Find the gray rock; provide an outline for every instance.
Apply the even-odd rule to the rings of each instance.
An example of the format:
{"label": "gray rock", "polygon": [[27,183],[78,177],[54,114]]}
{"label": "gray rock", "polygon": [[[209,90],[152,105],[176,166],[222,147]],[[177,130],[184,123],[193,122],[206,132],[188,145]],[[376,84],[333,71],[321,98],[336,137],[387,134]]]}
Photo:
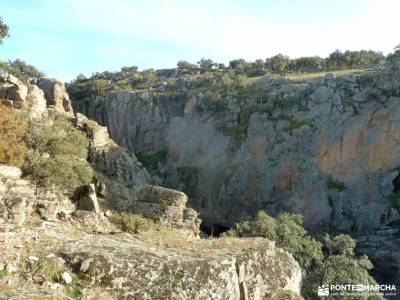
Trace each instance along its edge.
{"label": "gray rock", "polygon": [[0,178],[19,179],[22,173],[20,169],[16,167],[12,166],[4,165],[0,164]]}
{"label": "gray rock", "polygon": [[73,112],[70,100],[63,83],[54,79],[44,77],[39,79],[37,83],[40,89],[42,89],[45,97],[47,101],[47,106],[53,108],[59,112],[65,113],[71,116],[73,115]]}
{"label": "gray rock", "polygon": [[94,184],[89,184],[91,185],[84,186],[79,189],[79,192],[77,204],[77,209],[82,210],[88,211],[92,211],[96,213],[101,213],[101,210],[97,200],[96,192]]}
{"label": "gray rock", "polygon": [[29,107],[29,116],[33,119],[39,119],[47,115],[47,103],[45,98],[44,97],[44,92],[35,85],[30,85],[29,88],[28,95],[27,93],[26,101]]}

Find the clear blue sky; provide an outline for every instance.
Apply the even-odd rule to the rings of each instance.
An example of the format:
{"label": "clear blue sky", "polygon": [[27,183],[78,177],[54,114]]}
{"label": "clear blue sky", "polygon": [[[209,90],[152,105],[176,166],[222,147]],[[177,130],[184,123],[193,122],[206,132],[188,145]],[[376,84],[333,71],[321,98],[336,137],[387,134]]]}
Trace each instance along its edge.
{"label": "clear blue sky", "polygon": [[10,27],[10,36],[0,48],[0,60],[20,58],[35,66],[49,76],[68,81],[82,73],[88,76],[97,71],[117,71],[123,66],[137,65],[140,69],[174,67],[179,60],[197,61],[203,57],[226,63],[235,58],[243,58],[249,60],[262,59],[280,53],[295,57],[316,55],[325,56],[336,49],[347,50],[371,49],[390,53],[400,41],[398,14],[400,7],[400,0],[259,0],[237,1],[212,0],[186,1],[149,0],[0,0],[0,15]]}

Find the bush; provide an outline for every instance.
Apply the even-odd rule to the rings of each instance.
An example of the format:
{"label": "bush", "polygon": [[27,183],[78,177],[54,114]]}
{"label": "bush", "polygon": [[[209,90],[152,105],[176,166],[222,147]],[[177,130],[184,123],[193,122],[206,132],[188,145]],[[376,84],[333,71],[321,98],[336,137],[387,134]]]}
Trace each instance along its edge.
{"label": "bush", "polygon": [[74,127],[71,121],[63,115],[55,114],[49,120],[45,120],[41,122],[36,121],[29,124],[29,128],[27,136],[27,145],[30,149],[23,169],[25,174],[28,175],[39,184],[46,187],[53,185],[59,186],[71,191],[81,185],[90,184],[93,174],[91,167],[86,160],[88,153],[89,142],[85,134]]}
{"label": "bush", "polygon": [[24,162],[24,158],[26,153],[26,146],[24,141],[27,129],[27,124],[25,120],[22,116],[20,112],[15,111],[3,105],[0,105],[0,163],[18,166],[22,166]]}
{"label": "bush", "polygon": [[80,160],[73,156],[67,155],[57,155],[49,158],[41,156],[34,152],[27,155],[27,163],[24,168],[24,172],[27,174],[39,184],[45,187],[51,187],[53,184],[71,191],[82,185],[88,184],[92,181],[93,173],[89,164],[85,161]]}
{"label": "bush", "polygon": [[114,214],[111,219],[111,222],[115,224],[120,230],[130,233],[137,234],[143,232],[151,231],[155,229],[156,225],[151,219],[145,218],[142,215],[123,213],[118,214]]}
{"label": "bush", "polygon": [[341,235],[331,238],[328,234],[324,239],[322,243],[310,237],[307,232],[302,226],[302,216],[284,213],[275,218],[268,215],[264,212],[260,211],[254,220],[244,222],[237,224],[235,228],[225,234],[229,236],[248,237],[264,237],[275,242],[277,246],[291,253],[300,265],[305,275],[302,288],[302,293],[305,299],[319,299],[316,294],[318,286],[324,284],[376,284],[375,280],[370,276],[368,272],[373,266],[366,256],[356,258],[354,252],[355,242],[349,235]]}
{"label": "bush", "polygon": [[42,77],[45,75],[34,67],[35,66],[30,65],[19,59],[0,64],[0,70],[11,74],[23,81],[25,82]]}

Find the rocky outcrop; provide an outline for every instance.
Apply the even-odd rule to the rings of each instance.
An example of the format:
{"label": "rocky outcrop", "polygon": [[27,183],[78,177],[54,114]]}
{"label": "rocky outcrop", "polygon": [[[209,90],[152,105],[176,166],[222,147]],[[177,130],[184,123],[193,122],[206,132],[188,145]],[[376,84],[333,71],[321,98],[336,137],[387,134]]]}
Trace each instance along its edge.
{"label": "rocky outcrop", "polygon": [[26,85],[22,83],[19,79],[10,74],[4,73],[0,75],[0,100],[5,102],[9,101],[12,106],[20,108],[20,107],[24,106],[26,100],[28,89]]}
{"label": "rocky outcrop", "polygon": [[9,222],[14,224],[23,225],[34,211],[40,217],[45,220],[54,221],[61,219],[67,219],[70,214],[75,210],[75,207],[68,197],[61,194],[37,187],[29,181],[24,179],[20,179],[21,174],[21,170],[15,167],[10,166],[0,165],[0,222]]}
{"label": "rocky outcrop", "polygon": [[151,186],[150,185],[142,189],[139,195],[138,200],[132,207],[133,212],[155,220],[168,227],[179,229],[181,234],[188,237],[199,237],[201,220],[199,219],[196,211],[190,208],[186,208],[186,204],[188,199],[184,193],[174,190],[156,186]]}
{"label": "rocky outcrop", "polygon": [[[91,141],[89,152],[89,160],[99,173],[96,180],[103,191],[106,189],[107,193],[104,197],[110,199],[117,199],[112,203],[115,209],[120,210],[127,211],[147,217],[159,222],[164,225],[173,228],[178,229],[182,236],[195,237],[199,236],[200,219],[198,217],[197,212],[192,209],[186,207],[187,197],[184,193],[175,190],[154,186],[146,185],[150,180],[148,173],[137,160],[135,156],[116,144],[109,138],[107,128],[99,125],[94,121],[88,119],[83,115],[78,113],[76,119],[77,126],[86,132]],[[81,202],[86,206],[88,197],[84,195],[78,203],[78,208]],[[94,184],[91,192],[95,190]],[[102,193],[98,187],[98,193]]]}
{"label": "rocky outcrop", "polygon": [[47,115],[47,108],[50,108],[58,112],[63,113],[72,117],[73,116],[73,112],[70,100],[63,83],[49,78],[40,78],[37,83],[37,85],[32,83],[25,83],[12,75],[7,73],[0,74],[0,103],[17,108],[24,108],[28,110],[31,118],[37,119]]}
{"label": "rocky outcrop", "polygon": [[71,116],[73,115],[73,112],[71,104],[68,93],[67,94],[65,86],[63,83],[51,78],[44,77],[38,79],[37,83],[38,87],[44,91],[44,94],[47,101],[47,106],[53,108],[55,111],[65,113]]}
{"label": "rocky outcrop", "polygon": [[[0,254],[0,263],[3,267],[12,266],[15,275],[7,275],[1,280],[2,289],[6,287],[4,295],[10,299],[31,299],[40,295],[57,296],[61,298],[67,298],[69,290],[64,286],[61,274],[68,273],[81,294],[78,298],[89,299],[96,297],[103,299],[230,299],[234,300],[247,299],[277,299],[280,294],[290,295],[283,299],[302,299],[299,295],[301,280],[301,270],[292,256],[278,248],[272,243],[264,239],[251,238],[247,239],[233,239],[203,240],[184,242],[172,249],[149,244],[125,233],[103,234],[95,234],[87,232],[67,223],[55,223],[43,222],[39,225],[32,226],[27,230],[22,230],[13,225],[0,224],[0,240],[6,241]],[[24,277],[18,275],[25,264],[30,264],[34,269],[35,263],[45,266],[50,264],[59,271],[60,277],[59,283],[50,283],[47,273],[40,273],[43,277],[32,277],[28,267],[24,272]],[[76,285],[78,278],[85,278]],[[22,284],[25,289],[17,289]]]}
{"label": "rocky outcrop", "polygon": [[77,205],[77,209],[79,210],[92,211],[96,213],[101,213],[101,210],[97,200],[96,191],[94,184],[89,184],[91,185],[84,186],[80,188],[79,187],[77,198],[78,196]]}
{"label": "rocky outcrop", "polygon": [[[134,155],[123,148],[118,146],[114,141],[109,138],[107,128],[99,125],[94,121],[88,119],[83,115],[77,112],[76,119],[76,123],[77,127],[85,131],[90,139],[91,141],[89,152],[89,160],[98,172],[100,172],[118,182],[133,191],[138,191],[144,188],[149,179],[149,176],[145,168],[143,168]],[[108,191],[112,193],[113,189]],[[118,191],[113,192],[118,193]]]}
{"label": "rocky outcrop", "polygon": [[74,99],[75,108],[108,127],[110,135],[118,143],[135,152],[154,155],[160,152],[166,152],[167,160],[152,173],[163,174],[157,184],[183,190],[189,197],[189,205],[199,212],[205,224],[229,227],[238,221],[253,217],[260,210],[265,210],[274,215],[284,211],[303,214],[306,228],[314,232],[349,233],[357,235],[387,227],[393,228],[392,240],[398,232],[399,213],[392,200],[400,194],[400,140],[398,136],[400,123],[399,98],[389,76],[373,73],[336,77],[332,75],[303,82],[298,82],[282,79],[265,79],[255,80],[249,92],[240,98],[234,91],[227,95],[209,90],[197,89],[190,76],[184,87],[176,89],[175,96],[167,97],[164,92],[120,92],[93,99]]}
{"label": "rocky outcrop", "polygon": [[[21,172],[18,168],[0,165],[0,265],[0,296],[9,299],[32,299],[45,295],[49,297],[91,299],[98,297],[102,299],[238,299],[280,299],[284,294],[286,299],[302,299],[299,294],[302,276],[300,267],[291,255],[278,248],[270,241],[259,238],[238,239],[226,238],[215,240],[183,239],[171,240],[166,244],[155,245],[119,231],[108,220],[99,208],[94,184],[82,187],[77,193],[77,205],[61,193],[36,187],[27,180],[20,178]],[[152,210],[155,206],[164,210],[159,221],[169,226],[190,232],[198,229],[199,222],[196,212],[185,207],[187,196],[182,192],[148,185],[140,194],[138,199],[155,219],[160,216],[158,209]]]}

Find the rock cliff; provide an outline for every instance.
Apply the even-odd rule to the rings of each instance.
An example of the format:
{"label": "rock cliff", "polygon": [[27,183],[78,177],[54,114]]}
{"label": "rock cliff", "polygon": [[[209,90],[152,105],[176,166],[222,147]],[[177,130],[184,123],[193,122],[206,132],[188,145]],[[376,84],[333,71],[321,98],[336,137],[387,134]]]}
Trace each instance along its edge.
{"label": "rock cliff", "polygon": [[[160,154],[166,157],[153,168],[152,181],[181,190],[189,194],[189,205],[198,211],[207,226],[231,227],[235,222],[251,218],[259,209],[275,214],[286,211],[303,214],[306,227],[316,233],[327,232],[350,232],[356,237],[374,234],[388,227],[384,241],[392,250],[396,247],[399,228],[398,194],[400,190],[399,94],[395,86],[396,78],[380,70],[337,76],[331,73],[324,77],[298,81],[281,78],[260,78],[248,84],[246,88],[216,91],[205,75],[175,75],[174,94],[167,86],[146,90],[113,92],[105,96],[72,99],[74,108],[108,128],[112,138],[135,153],[160,158]],[[368,251],[375,262],[390,260],[394,270],[388,281],[399,281],[400,259],[391,251],[376,253]]]}
{"label": "rock cliff", "polygon": [[[28,112],[30,122],[47,122],[50,127],[54,120],[50,118],[54,112],[74,121],[64,126],[74,126],[85,133],[89,139],[88,160],[93,168],[94,178],[91,184],[79,187],[72,193],[53,186],[47,188],[38,186],[27,178],[21,178],[22,172],[19,168],[0,164],[0,299],[38,299],[43,297],[55,299],[171,299],[302,299],[300,293],[302,273],[298,264],[290,254],[276,247],[273,242],[261,238],[204,240],[199,239],[200,220],[196,211],[187,207],[188,197],[183,192],[149,184],[151,180],[150,175],[133,153],[117,145],[109,136],[106,128],[78,113],[75,118],[63,84],[46,78],[40,79],[37,85],[33,83],[23,83],[11,75],[3,74],[0,78],[0,103],[5,105]],[[139,214],[152,219],[174,233],[173,237],[159,236],[162,241],[157,243],[120,231],[111,220],[121,211]],[[101,206],[106,204],[113,210],[104,212]],[[50,154],[46,153],[44,159],[49,158]]]}

